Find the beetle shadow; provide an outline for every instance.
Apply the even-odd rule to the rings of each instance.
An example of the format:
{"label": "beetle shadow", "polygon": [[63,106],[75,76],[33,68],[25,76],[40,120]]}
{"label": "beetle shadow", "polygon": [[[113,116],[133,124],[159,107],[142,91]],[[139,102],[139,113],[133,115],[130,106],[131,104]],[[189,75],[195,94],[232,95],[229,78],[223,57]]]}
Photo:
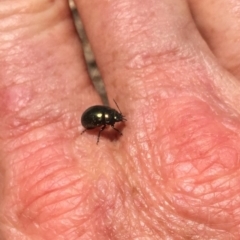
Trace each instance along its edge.
{"label": "beetle shadow", "polygon": [[122,124],[116,124],[116,126],[114,126],[114,128],[110,126],[108,126],[106,133],[106,137],[111,141],[113,141],[118,140],[121,136],[122,138],[123,134],[122,132],[125,126],[125,123],[120,123]]}
{"label": "beetle shadow", "polygon": [[[112,141],[118,140],[121,136],[123,136],[122,130],[124,129],[125,125],[125,123],[120,123],[122,124],[117,124],[113,127],[119,130],[119,132],[111,127],[110,125],[107,125],[105,129],[101,132],[98,144],[100,143],[102,138],[106,138]],[[88,134],[95,135],[96,137],[96,144],[97,142],[99,132],[101,129],[101,127],[97,127],[99,128],[89,129],[85,129],[81,131],[81,135],[84,134]],[[120,131],[121,133],[121,134],[119,133]]]}

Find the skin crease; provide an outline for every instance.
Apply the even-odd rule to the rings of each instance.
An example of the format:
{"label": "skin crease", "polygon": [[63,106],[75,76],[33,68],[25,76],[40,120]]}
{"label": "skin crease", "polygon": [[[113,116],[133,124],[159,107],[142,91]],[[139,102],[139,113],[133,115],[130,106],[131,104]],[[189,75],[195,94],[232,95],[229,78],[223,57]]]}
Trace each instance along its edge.
{"label": "skin crease", "polygon": [[143,1],[135,0],[75,0],[84,24],[110,99],[115,99],[127,120],[125,125],[115,124],[124,134],[120,137],[110,127],[102,133],[100,141],[96,146],[97,130],[89,131],[81,135],[80,115],[88,106],[100,104],[100,99],[89,80],[82,53],[81,44],[77,36],[67,1],[32,0],[0,1],[0,194],[0,240],[46,240],[59,239],[109,240],[202,239],[240,239],[240,176],[239,172],[240,136],[240,109],[239,54],[240,49],[237,43],[239,32],[239,3],[235,0],[208,1],[158,0]]}

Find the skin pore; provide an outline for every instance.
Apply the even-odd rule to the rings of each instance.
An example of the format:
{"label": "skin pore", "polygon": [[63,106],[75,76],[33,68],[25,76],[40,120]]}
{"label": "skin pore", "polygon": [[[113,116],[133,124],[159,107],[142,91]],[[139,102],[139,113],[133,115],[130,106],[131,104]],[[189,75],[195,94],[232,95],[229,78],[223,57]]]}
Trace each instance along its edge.
{"label": "skin pore", "polygon": [[83,129],[80,123],[81,114],[90,106],[102,104],[89,78],[82,52],[82,47],[77,35],[67,0],[17,0],[12,1],[0,1],[0,100],[0,239],[7,240],[80,240],[120,240],[199,239],[240,240],[240,143],[240,70],[239,63],[240,5],[238,0],[188,0],[152,0],[148,1],[130,0],[79,0],[75,1],[97,61],[112,107],[114,103],[110,100],[115,98],[128,122],[114,125],[123,132],[123,137],[109,127],[102,132],[100,142],[96,145],[98,129],[81,134]]}

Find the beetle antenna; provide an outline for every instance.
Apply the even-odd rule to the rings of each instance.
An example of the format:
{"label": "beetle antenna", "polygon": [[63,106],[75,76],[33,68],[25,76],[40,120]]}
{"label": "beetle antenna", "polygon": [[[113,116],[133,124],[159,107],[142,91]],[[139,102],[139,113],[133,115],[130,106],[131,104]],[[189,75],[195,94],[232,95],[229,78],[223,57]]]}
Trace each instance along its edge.
{"label": "beetle antenna", "polygon": [[116,103],[115,104],[117,107],[120,113],[122,114],[122,113],[116,101],[114,99],[112,100]]}
{"label": "beetle antenna", "polygon": [[114,99],[112,100],[116,103],[115,104],[117,107],[119,111],[122,116],[123,121],[127,121],[127,119],[123,116],[121,111],[116,101]]}

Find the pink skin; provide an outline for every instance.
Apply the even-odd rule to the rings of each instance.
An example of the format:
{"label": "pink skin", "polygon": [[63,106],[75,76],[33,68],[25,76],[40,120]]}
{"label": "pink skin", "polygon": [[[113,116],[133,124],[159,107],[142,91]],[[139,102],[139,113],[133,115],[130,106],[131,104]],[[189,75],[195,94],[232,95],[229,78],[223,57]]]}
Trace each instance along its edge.
{"label": "pink skin", "polygon": [[96,145],[97,131],[87,132],[81,135],[80,116],[87,107],[101,103],[88,77],[82,53],[81,45],[76,34],[67,1],[30,0],[0,1],[0,193],[0,239],[13,240],[80,240],[113,240],[206,239],[229,240],[240,239],[240,116],[240,49],[238,40],[240,36],[240,6],[237,0],[202,1],[192,0],[151,0],[147,1],[131,0],[75,0],[88,35],[107,89],[109,99],[115,99],[128,120],[125,125],[115,124],[124,134],[120,137],[110,128],[104,131],[98,145]]}

